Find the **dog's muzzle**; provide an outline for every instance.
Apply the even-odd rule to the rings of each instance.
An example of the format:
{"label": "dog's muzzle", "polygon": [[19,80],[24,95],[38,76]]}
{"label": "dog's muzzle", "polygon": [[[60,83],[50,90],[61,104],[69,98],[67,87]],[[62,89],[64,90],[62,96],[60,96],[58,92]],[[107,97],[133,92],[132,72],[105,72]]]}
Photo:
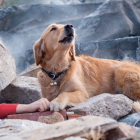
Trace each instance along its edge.
{"label": "dog's muzzle", "polygon": [[74,30],[72,25],[67,24],[67,25],[64,26],[66,37],[62,40],[58,41],[61,43],[65,43],[63,44],[67,43],[71,43],[72,39],[73,41],[74,35]]}

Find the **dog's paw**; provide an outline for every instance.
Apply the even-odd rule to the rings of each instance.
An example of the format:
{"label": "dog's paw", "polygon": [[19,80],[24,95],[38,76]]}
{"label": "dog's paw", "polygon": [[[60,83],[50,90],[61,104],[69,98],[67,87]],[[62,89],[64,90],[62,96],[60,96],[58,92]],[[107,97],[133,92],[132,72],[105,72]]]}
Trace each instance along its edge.
{"label": "dog's paw", "polygon": [[50,111],[58,111],[63,110],[66,106],[67,105],[63,102],[60,102],[56,99],[55,99],[51,101],[50,104]]}

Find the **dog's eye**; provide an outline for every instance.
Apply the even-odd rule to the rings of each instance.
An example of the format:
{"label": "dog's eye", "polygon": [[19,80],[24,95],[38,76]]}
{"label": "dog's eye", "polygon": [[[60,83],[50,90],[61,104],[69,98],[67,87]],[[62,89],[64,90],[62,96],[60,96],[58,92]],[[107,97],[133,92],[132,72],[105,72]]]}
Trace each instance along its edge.
{"label": "dog's eye", "polygon": [[56,27],[53,27],[50,31],[56,30]]}

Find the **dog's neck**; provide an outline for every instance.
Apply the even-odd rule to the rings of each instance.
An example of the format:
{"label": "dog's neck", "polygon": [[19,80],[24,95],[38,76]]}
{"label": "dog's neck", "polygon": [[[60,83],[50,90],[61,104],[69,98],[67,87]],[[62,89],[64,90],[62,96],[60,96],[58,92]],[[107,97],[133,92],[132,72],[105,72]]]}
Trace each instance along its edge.
{"label": "dog's neck", "polygon": [[55,74],[63,71],[63,70],[68,68],[70,64],[71,60],[71,56],[70,56],[68,51],[63,52],[61,51],[56,51],[52,57],[51,58],[51,59],[46,62],[44,63],[46,64],[41,64],[42,67],[47,71],[51,72]]}

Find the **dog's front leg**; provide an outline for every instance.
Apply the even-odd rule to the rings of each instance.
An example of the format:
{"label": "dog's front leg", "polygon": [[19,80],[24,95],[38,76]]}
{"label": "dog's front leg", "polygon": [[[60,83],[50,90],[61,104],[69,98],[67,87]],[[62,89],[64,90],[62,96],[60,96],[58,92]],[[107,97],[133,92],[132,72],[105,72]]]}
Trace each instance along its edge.
{"label": "dog's front leg", "polygon": [[65,109],[66,106],[74,106],[82,102],[84,102],[87,98],[88,100],[88,95],[87,95],[81,91],[75,91],[73,92],[62,92],[61,95],[60,93],[58,97],[51,101],[50,106],[50,111],[57,111]]}

